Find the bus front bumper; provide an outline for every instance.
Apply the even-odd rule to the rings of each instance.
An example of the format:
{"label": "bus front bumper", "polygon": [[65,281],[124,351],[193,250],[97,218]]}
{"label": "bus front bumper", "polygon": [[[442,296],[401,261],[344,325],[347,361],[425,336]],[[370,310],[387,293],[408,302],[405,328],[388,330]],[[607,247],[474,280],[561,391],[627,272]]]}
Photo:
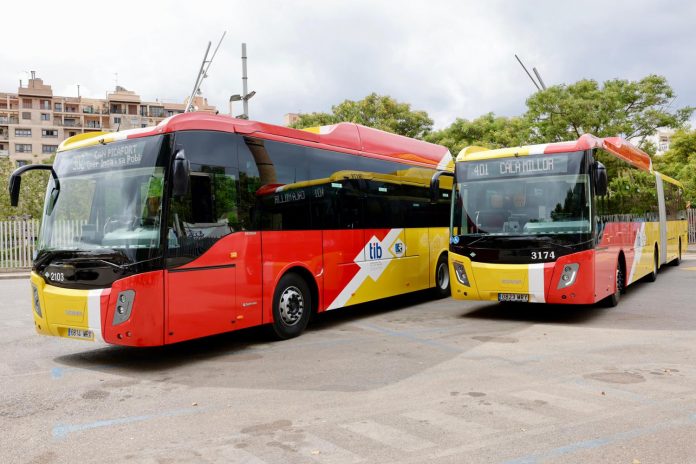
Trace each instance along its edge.
{"label": "bus front bumper", "polygon": [[[563,256],[554,262],[526,264],[505,264],[476,262],[467,257],[450,252],[449,261],[452,295],[454,299],[488,301],[520,301],[534,303],[591,304],[595,302],[594,283],[594,252],[589,250]],[[573,275],[571,285],[561,284],[564,273]],[[573,265],[573,272],[569,272],[569,265]]]}

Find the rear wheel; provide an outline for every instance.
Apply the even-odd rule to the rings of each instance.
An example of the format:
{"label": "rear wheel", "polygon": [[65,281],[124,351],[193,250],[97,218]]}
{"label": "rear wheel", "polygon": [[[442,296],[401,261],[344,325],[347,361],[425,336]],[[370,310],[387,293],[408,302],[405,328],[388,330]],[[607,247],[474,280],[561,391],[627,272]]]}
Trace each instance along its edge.
{"label": "rear wheel", "polygon": [[275,334],[279,339],[287,339],[299,336],[304,331],[307,326],[311,313],[312,304],[310,291],[306,282],[303,278],[296,274],[292,273],[288,273],[281,278],[274,293],[273,306],[273,322],[272,327]]}
{"label": "rear wheel", "polygon": [[446,255],[442,255],[439,259],[437,263],[435,277],[436,285],[435,289],[437,297],[442,298],[451,296],[450,283],[450,279],[448,261]]}
{"label": "rear wheel", "polygon": [[615,277],[616,281],[615,284],[615,292],[604,300],[605,305],[609,307],[613,307],[617,306],[620,300],[622,294],[625,293],[625,274],[622,262],[618,261],[616,266]]}
{"label": "rear wheel", "polygon": [[653,268],[651,272],[644,278],[648,282],[653,282],[656,280],[658,271],[658,260],[659,254],[657,246],[656,246],[654,250]]}

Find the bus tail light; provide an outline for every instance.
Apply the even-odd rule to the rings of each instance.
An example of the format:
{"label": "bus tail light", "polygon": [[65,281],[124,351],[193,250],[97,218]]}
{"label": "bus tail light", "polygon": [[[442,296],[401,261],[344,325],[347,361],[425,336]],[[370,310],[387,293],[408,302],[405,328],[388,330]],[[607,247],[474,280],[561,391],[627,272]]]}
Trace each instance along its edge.
{"label": "bus tail light", "polygon": [[130,317],[134,299],[135,295],[135,290],[126,290],[119,293],[117,297],[113,320],[112,325],[117,325],[127,321]]}
{"label": "bus tail light", "polygon": [[563,271],[559,280],[557,287],[557,289],[561,289],[566,288],[570,286],[575,282],[579,268],[579,264],[575,263],[571,263],[563,265]]}
{"label": "bus tail light", "polygon": [[457,261],[453,261],[453,265],[455,273],[457,279],[461,284],[466,286],[470,286],[470,284],[463,264]]}
{"label": "bus tail light", "polygon": [[32,292],[33,296],[34,310],[38,316],[38,317],[42,318],[42,311],[41,309],[39,296],[37,287],[33,284],[32,285]]}

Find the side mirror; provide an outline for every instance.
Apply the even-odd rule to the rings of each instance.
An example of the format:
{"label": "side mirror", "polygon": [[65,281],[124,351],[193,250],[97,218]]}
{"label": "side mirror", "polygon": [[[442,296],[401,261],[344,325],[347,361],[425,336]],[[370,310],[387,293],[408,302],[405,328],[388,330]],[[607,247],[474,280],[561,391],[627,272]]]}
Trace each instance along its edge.
{"label": "side mirror", "polygon": [[595,194],[598,196],[604,196],[607,194],[608,186],[608,179],[605,166],[600,162],[596,161],[594,165],[594,172]]}
{"label": "side mirror", "polygon": [[454,178],[454,173],[447,171],[438,171],[431,177],[430,188],[430,197],[431,203],[437,203],[440,199],[440,177],[445,176]]}
{"label": "side mirror", "polygon": [[[60,183],[57,174],[53,169],[52,165],[42,164],[29,164],[18,168],[12,173],[9,179],[9,185],[10,203],[12,207],[16,207],[18,203],[21,184],[21,177],[23,173],[32,170],[49,170],[54,180],[54,190],[59,191],[60,189]],[[57,193],[56,198],[57,200]]]}
{"label": "side mirror", "polygon": [[14,174],[10,176],[9,185],[10,203],[12,207],[17,207],[18,205],[19,196],[21,183],[21,175],[14,175]]}
{"label": "side mirror", "polygon": [[184,197],[188,191],[189,178],[190,174],[190,162],[186,159],[184,150],[180,149],[175,155],[173,167],[173,180],[172,197]]}

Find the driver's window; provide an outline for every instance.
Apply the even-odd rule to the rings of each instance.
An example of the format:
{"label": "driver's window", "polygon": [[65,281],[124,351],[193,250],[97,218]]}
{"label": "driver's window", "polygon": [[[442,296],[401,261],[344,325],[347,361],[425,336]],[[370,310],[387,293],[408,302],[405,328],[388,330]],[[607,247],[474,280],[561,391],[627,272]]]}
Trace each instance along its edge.
{"label": "driver's window", "polygon": [[170,266],[178,266],[195,259],[209,249],[221,238],[241,229],[239,213],[238,174],[235,136],[231,134],[207,131],[188,131],[177,134],[175,140],[175,150],[183,149],[190,164],[189,188],[187,194],[180,198],[172,198],[170,208],[168,232],[168,258]]}

